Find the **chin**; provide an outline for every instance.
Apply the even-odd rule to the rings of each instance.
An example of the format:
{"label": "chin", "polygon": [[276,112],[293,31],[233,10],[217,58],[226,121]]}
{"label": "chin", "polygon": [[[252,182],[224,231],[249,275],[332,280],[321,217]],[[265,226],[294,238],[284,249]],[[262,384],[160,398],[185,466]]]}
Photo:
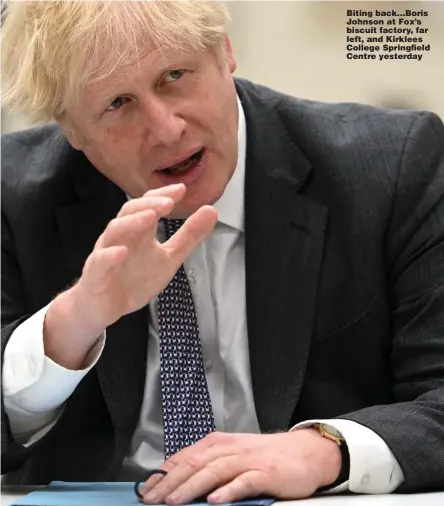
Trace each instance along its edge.
{"label": "chin", "polygon": [[194,192],[190,192],[191,188],[188,190],[182,203],[184,209],[186,208],[191,214],[201,207],[205,205],[213,205],[220,199],[224,192],[226,187],[226,184],[219,183],[217,186],[213,184],[211,187],[207,186]]}
{"label": "chin", "polygon": [[170,216],[172,218],[184,219],[194,214],[197,210],[206,205],[211,205],[214,203],[207,201],[201,200],[203,201],[194,201],[190,202],[186,201],[182,202],[176,206],[173,212]]}

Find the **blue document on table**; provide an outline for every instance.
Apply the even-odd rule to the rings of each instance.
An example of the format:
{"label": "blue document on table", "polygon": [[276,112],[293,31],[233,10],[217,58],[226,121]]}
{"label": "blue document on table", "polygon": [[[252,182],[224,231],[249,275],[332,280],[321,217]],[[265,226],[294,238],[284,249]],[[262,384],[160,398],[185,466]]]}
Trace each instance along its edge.
{"label": "blue document on table", "polygon": [[[61,482],[52,482],[48,487],[33,492],[13,503],[13,505],[20,506],[136,506],[141,504],[137,499],[134,492],[134,484],[126,482],[109,482],[87,483]],[[257,498],[227,504],[238,506],[269,506],[276,500],[268,498]],[[209,506],[206,502],[199,503],[195,502],[191,505]]]}

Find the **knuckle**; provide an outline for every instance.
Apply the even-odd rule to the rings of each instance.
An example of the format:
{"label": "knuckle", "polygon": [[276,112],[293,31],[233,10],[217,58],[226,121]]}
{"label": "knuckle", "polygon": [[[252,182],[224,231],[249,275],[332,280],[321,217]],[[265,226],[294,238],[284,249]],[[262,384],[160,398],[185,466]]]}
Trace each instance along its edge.
{"label": "knuckle", "polygon": [[94,245],[93,252],[94,252],[101,249],[106,240],[106,234],[107,226],[105,229],[96,241]]}
{"label": "knuckle", "polygon": [[201,242],[201,237],[198,231],[195,229],[191,227],[190,227],[188,231],[189,238],[191,239],[191,243],[193,246],[194,247]]}
{"label": "knuckle", "polygon": [[142,198],[146,198],[151,196],[152,195],[156,193],[156,190],[151,189],[149,190],[143,194]]}
{"label": "knuckle", "polygon": [[214,444],[223,441],[226,435],[225,433],[224,433],[216,431],[212,432],[206,436],[207,441]]}
{"label": "knuckle", "polygon": [[218,440],[222,443],[227,444],[234,443],[236,442],[238,438],[236,434],[222,432],[218,432],[217,434]]}
{"label": "knuckle", "polygon": [[245,474],[240,476],[239,480],[242,482],[243,488],[245,488],[249,490],[253,489],[254,480],[251,476],[251,474]]}
{"label": "knuckle", "polygon": [[162,204],[166,206],[167,205],[174,205],[174,201],[171,197],[167,196],[164,196],[162,200]]}
{"label": "knuckle", "polygon": [[120,227],[120,220],[119,218],[115,218],[109,222],[106,228],[105,233],[112,234],[116,232],[117,232]]}
{"label": "knuckle", "polygon": [[145,198],[145,209],[153,210],[161,208],[165,205],[166,201],[166,197],[157,196],[159,197],[153,197]]}
{"label": "knuckle", "polygon": [[231,445],[235,445],[239,441],[236,435],[237,434],[233,434],[227,433],[214,431],[205,437],[206,442],[211,446],[221,445],[226,446]]}
{"label": "knuckle", "polygon": [[178,465],[180,461],[179,462],[178,454],[175,454],[168,458],[163,467],[167,471]]}
{"label": "knuckle", "polygon": [[123,205],[119,214],[119,216],[129,214],[132,212],[134,205],[134,201],[128,201]]}
{"label": "knuckle", "polygon": [[250,493],[259,492],[262,488],[263,476],[261,473],[253,472],[249,472],[251,473],[246,473],[240,476],[239,479],[242,483],[242,487]]}
{"label": "knuckle", "polygon": [[264,459],[263,459],[260,466],[263,472],[267,475],[275,474],[277,469],[277,468],[276,464],[274,460],[270,458],[266,458]]}
{"label": "knuckle", "polygon": [[84,274],[90,271],[93,266],[95,262],[96,256],[95,252],[92,252],[88,257],[85,262],[83,268],[82,273]]}
{"label": "knuckle", "polygon": [[135,223],[139,226],[144,224],[150,213],[149,214],[148,210],[144,210],[146,211],[141,211],[133,215],[134,217]]}
{"label": "knuckle", "polygon": [[221,464],[216,461],[212,461],[214,462],[210,462],[205,468],[205,471],[210,475],[218,479],[222,478],[223,473],[223,469],[221,468]]}
{"label": "knuckle", "polygon": [[191,470],[195,472],[203,468],[204,463],[201,457],[197,456],[191,456],[187,459],[186,463],[187,465]]}
{"label": "knuckle", "polygon": [[168,197],[162,196],[156,196],[154,197],[146,197],[144,198],[145,204],[145,208],[148,209],[158,209],[156,210],[162,209],[174,203],[172,199]]}

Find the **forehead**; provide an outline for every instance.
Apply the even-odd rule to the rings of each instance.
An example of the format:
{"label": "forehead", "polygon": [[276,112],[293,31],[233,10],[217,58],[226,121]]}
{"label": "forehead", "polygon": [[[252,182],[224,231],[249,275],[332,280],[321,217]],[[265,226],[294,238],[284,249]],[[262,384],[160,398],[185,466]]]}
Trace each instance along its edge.
{"label": "forehead", "polygon": [[85,85],[113,74],[115,70],[137,65],[145,56],[159,48],[165,48],[163,52],[169,55],[174,51],[187,50],[201,50],[209,46],[210,34],[217,29],[212,26],[216,22],[209,16],[202,16],[209,8],[198,2],[82,2],[77,6],[79,19],[77,23],[71,22],[69,33],[66,38],[66,51],[71,55],[68,59],[70,63],[70,73],[81,80],[79,84],[83,90]]}
{"label": "forehead", "polygon": [[83,87],[81,91],[81,97],[82,101],[100,100],[115,92],[122,91],[122,87],[130,85],[133,89],[146,84],[159,78],[167,70],[177,66],[195,65],[199,57],[198,52],[169,49],[162,49],[149,47],[142,55],[133,55],[128,62],[118,62],[103,76],[91,78]]}

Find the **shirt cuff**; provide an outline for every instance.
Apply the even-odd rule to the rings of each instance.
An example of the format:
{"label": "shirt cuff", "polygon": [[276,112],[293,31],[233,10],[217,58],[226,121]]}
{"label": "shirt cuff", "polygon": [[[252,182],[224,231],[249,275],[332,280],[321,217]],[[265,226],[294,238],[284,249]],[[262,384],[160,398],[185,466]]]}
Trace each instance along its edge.
{"label": "shirt cuff", "polygon": [[347,444],[350,456],[350,471],[349,480],[329,491],[329,493],[337,493],[349,490],[349,491],[362,494],[387,494],[393,492],[404,480],[404,475],[395,457],[383,439],[372,430],[354,421],[341,419],[311,420],[300,423],[292,427],[291,431],[309,427],[317,423],[323,423],[331,426],[341,433]]}
{"label": "shirt cuff", "polygon": [[31,412],[41,412],[50,411],[61,406],[69,397],[83,378],[98,361],[105,345],[105,333],[101,335],[97,343],[88,355],[88,367],[82,370],[67,370],[44,355],[43,327],[46,314],[51,304],[49,304],[21,324],[12,334],[5,349],[2,375],[3,387],[3,394],[10,403],[14,403]]}

